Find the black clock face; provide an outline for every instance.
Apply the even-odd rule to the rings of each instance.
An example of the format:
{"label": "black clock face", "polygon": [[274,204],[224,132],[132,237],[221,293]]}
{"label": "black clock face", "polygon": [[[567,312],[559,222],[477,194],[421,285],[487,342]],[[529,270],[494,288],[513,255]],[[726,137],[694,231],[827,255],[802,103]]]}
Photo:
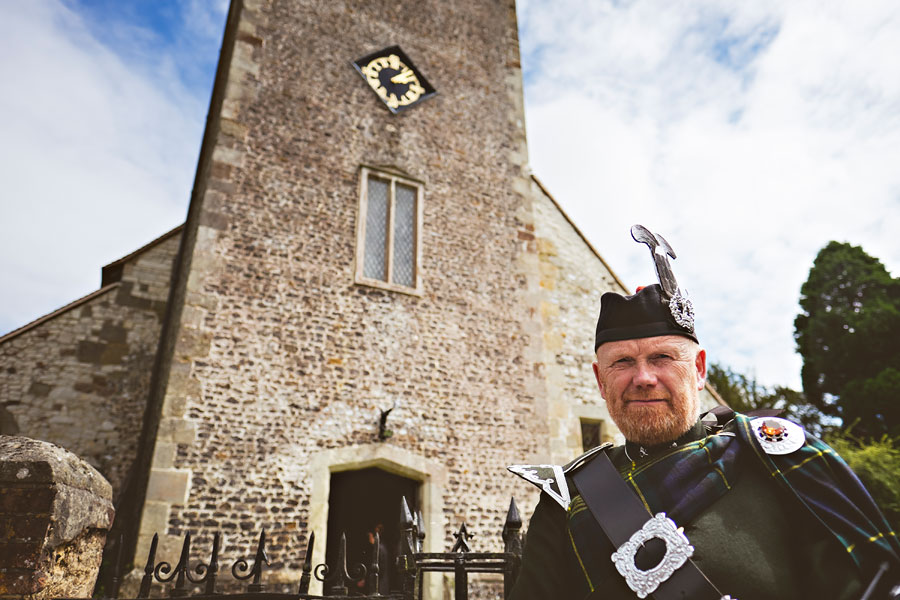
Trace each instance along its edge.
{"label": "black clock face", "polygon": [[391,112],[396,113],[413,105],[433,95],[435,91],[398,46],[393,46],[359,59],[353,63],[358,72],[362,75],[370,87],[382,100]]}

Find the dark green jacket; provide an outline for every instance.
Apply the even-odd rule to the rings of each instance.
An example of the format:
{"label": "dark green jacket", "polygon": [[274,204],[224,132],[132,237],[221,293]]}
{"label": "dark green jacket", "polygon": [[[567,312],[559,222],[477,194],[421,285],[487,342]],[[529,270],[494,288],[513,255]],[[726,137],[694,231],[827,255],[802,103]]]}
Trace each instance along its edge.
{"label": "dark green jacket", "polygon": [[[826,456],[829,461],[840,460],[823,444],[810,436],[802,452],[789,463],[778,457],[778,465],[756,447],[738,453],[729,469],[727,487],[696,515],[679,524],[695,548],[692,559],[722,593],[741,600],[820,599],[858,599],[864,589],[864,581],[878,566],[846,536],[844,523],[829,528],[805,493],[798,494],[794,488],[808,488],[807,482],[789,479],[801,474],[810,481],[829,480],[822,489],[859,486],[836,475],[833,463],[811,470],[810,465]],[[635,598],[609,558],[614,549],[593,520],[569,478],[572,497],[567,510],[544,492],[529,525],[520,577],[512,593],[511,600],[605,598]],[[635,471],[651,468],[658,455],[631,462],[621,446],[606,451],[627,482]],[[699,424],[678,441],[678,448],[702,446],[708,432]],[[740,415],[729,427],[736,443],[752,446],[746,435],[739,436],[750,420]],[[894,536],[881,554],[897,561],[896,540]],[[641,497],[645,504],[656,495],[649,487]],[[845,521],[867,521],[860,528],[871,526],[865,518],[855,515]],[[664,504],[646,506],[653,511],[668,509]],[[858,498],[859,489],[851,489],[850,498]],[[859,539],[880,536],[860,534]]]}

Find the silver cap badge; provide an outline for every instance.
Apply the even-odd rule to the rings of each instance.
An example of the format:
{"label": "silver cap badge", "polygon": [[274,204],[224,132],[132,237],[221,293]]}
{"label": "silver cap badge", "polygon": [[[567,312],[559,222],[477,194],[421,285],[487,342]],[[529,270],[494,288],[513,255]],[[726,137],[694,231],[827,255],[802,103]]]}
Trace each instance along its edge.
{"label": "silver cap badge", "polygon": [[694,333],[694,312],[692,303],[685,292],[680,290],[672,270],[669,258],[676,259],[676,255],[670,245],[661,235],[653,233],[642,225],[636,224],[631,228],[631,235],[635,241],[646,244],[650,249],[664,299],[668,299],[668,306],[673,318],[678,325],[690,333]]}

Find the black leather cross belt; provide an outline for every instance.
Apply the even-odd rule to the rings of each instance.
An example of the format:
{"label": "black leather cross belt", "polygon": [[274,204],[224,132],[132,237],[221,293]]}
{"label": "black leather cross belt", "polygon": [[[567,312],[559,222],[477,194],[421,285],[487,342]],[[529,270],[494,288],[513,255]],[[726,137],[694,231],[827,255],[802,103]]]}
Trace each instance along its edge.
{"label": "black leather cross belt", "polygon": [[[641,598],[651,595],[654,600],[722,600],[729,597],[720,593],[690,558],[693,548],[681,530],[663,513],[651,516],[619,474],[607,455],[601,451],[598,456],[576,471],[573,476],[575,484],[589,510],[617,550],[612,556],[612,560],[630,588]],[[642,569],[635,564],[636,553],[646,542],[656,537],[664,541],[666,550],[661,560],[652,568]]]}

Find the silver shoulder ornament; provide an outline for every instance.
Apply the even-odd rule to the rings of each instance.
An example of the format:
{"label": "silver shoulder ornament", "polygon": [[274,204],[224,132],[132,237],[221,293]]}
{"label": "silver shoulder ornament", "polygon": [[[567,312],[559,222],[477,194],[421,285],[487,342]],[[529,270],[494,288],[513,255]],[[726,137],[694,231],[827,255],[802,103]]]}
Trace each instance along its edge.
{"label": "silver shoulder ornament", "polygon": [[578,468],[594,456],[612,446],[612,443],[606,443],[596,447],[564,466],[547,464],[531,465],[514,465],[506,467],[509,471],[519,476],[538,487],[560,505],[564,510],[568,510],[571,500],[571,494],[565,478],[566,473]]}
{"label": "silver shoulder ornament", "polygon": [[805,442],[805,432],[800,426],[786,419],[775,417],[759,417],[750,421],[750,426],[754,436],[766,454],[779,455],[789,454],[801,448]]}
{"label": "silver shoulder ornament", "polygon": [[514,465],[506,467],[509,471],[534,484],[556,501],[566,511],[571,503],[571,498],[562,467],[558,465],[541,464],[539,465]]}

